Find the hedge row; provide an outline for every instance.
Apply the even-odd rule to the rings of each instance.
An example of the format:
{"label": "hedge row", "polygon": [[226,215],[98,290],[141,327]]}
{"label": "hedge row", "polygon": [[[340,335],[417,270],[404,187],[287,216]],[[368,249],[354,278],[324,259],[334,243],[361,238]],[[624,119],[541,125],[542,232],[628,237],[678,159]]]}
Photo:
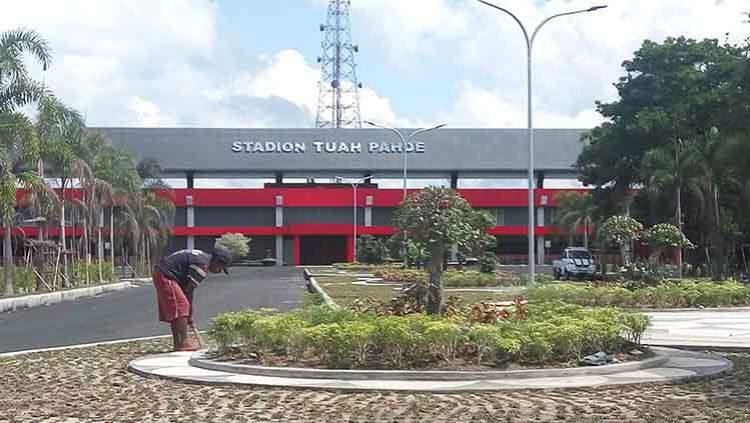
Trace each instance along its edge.
{"label": "hedge row", "polygon": [[544,285],[527,290],[525,295],[530,300],[535,302],[560,301],[585,306],[608,306],[638,308],[673,308],[702,306],[709,307],[734,306],[750,305],[750,287],[734,281],[720,282],[696,281],[685,280],[681,282],[665,283],[658,286],[630,290],[618,285],[597,287],[590,285],[558,284]]}
{"label": "hedge row", "polygon": [[496,324],[481,324],[462,318],[451,320],[416,314],[404,316],[380,316],[324,306],[309,306],[294,312],[283,314],[255,311],[222,314],[214,319],[209,335],[217,342],[220,353],[235,345],[247,356],[258,356],[263,361],[281,358],[292,364],[311,360],[329,368],[392,368],[403,369],[431,367],[441,362],[480,363],[499,368],[510,362],[534,365],[567,362],[598,351],[617,352],[630,342],[638,343],[649,322],[646,316],[610,308],[590,309],[556,303],[530,307],[524,320],[509,319]]}
{"label": "hedge row", "polygon": [[[499,286],[517,286],[522,284],[522,279],[508,272],[484,273],[478,271],[468,270],[455,270],[451,269],[443,273],[443,285],[446,287],[476,287]],[[428,275],[426,271],[413,269],[405,269],[395,266],[380,266],[373,269],[373,275],[386,281],[413,283],[426,283],[428,280]]]}

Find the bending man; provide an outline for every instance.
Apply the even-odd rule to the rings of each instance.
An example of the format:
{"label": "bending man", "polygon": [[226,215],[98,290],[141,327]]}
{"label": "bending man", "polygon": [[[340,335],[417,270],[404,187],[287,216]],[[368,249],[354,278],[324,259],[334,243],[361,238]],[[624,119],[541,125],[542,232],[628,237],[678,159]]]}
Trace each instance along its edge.
{"label": "bending man", "polygon": [[228,268],[231,264],[231,254],[225,249],[218,247],[210,255],[200,250],[182,250],[162,258],[159,264],[154,268],[153,281],[156,290],[159,320],[170,323],[174,344],[174,351],[192,351],[198,349],[188,338],[188,328],[193,326],[192,318],[194,309],[193,296],[194,291],[201,283],[208,273],[228,273]]}

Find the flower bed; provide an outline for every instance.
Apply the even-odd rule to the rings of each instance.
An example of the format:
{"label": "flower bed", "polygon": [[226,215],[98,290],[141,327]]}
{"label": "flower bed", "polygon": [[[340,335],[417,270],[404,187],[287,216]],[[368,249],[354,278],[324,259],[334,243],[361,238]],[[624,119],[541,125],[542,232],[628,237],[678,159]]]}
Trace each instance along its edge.
{"label": "flower bed", "polygon": [[218,344],[220,354],[231,352],[233,357],[249,359],[260,364],[334,368],[395,369],[463,368],[481,366],[498,369],[516,364],[534,366],[574,362],[587,354],[602,351],[621,354],[637,343],[650,322],[646,316],[610,308],[590,309],[559,303],[535,306],[518,306],[513,310],[492,309],[488,304],[482,309],[468,309],[449,318],[433,318],[420,314],[382,316],[325,306],[309,306],[297,311],[284,314],[256,311],[223,314],[215,318],[209,334]]}
{"label": "flower bed", "polygon": [[[455,270],[451,269],[443,273],[443,285],[446,287],[478,287],[501,286],[517,286],[522,284],[522,279],[511,272],[503,271],[499,270],[493,273],[483,273],[471,270]],[[428,279],[428,274],[425,270],[409,269],[405,269],[398,266],[379,266],[372,269],[373,275],[386,281],[410,283],[427,283]]]}
{"label": "flower bed", "polygon": [[695,281],[687,280],[680,282],[668,282],[657,286],[634,289],[630,290],[618,285],[614,285],[598,287],[591,285],[557,284],[544,285],[527,290],[526,295],[530,300],[536,302],[559,301],[586,306],[610,306],[636,308],[676,308],[701,306],[708,307],[735,306],[743,306],[750,305],[750,287],[734,281],[720,282]]}

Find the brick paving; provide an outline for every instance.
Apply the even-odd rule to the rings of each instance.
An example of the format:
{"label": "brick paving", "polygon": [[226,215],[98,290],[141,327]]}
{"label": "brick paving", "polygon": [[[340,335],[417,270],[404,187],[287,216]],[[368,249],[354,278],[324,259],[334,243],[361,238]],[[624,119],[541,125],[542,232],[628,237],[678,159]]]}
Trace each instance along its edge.
{"label": "brick paving", "polygon": [[642,385],[607,388],[455,394],[350,393],[259,388],[238,388],[189,385],[166,380],[140,377],[125,370],[128,362],[136,357],[163,352],[168,348],[168,340],[154,340],[81,349],[39,353],[0,359],[0,422],[46,422],[65,423],[98,422],[445,422],[568,422],[572,423],[657,422],[741,423],[750,421],[750,354],[724,354],[736,365],[731,374],[712,379],[672,385]]}

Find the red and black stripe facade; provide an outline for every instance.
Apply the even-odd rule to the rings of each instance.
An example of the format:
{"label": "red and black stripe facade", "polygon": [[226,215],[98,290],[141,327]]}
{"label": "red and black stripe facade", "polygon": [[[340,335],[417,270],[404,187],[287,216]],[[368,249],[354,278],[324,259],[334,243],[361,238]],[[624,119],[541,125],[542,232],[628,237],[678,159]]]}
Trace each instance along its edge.
{"label": "red and black stripe facade", "polygon": [[[170,249],[192,248],[210,248],[216,238],[226,233],[240,233],[253,238],[251,257],[257,259],[272,257],[287,265],[312,264],[353,260],[354,210],[353,188],[346,186],[319,186],[300,188],[225,189],[176,189],[169,193],[177,209],[173,230],[174,238]],[[525,254],[528,215],[527,206],[527,191],[522,189],[459,189],[459,193],[475,208],[488,210],[496,219],[496,225],[488,231],[499,238],[498,254],[508,256]],[[391,224],[394,212],[402,200],[403,190],[396,189],[359,188],[356,194],[357,215],[356,230],[358,235],[391,236],[397,231]],[[562,190],[538,189],[534,193],[536,212],[536,224],[535,233],[540,244],[537,249],[552,250],[553,246],[545,245],[546,236],[556,233],[554,223],[555,195]],[[321,249],[329,251],[305,251]]]}

